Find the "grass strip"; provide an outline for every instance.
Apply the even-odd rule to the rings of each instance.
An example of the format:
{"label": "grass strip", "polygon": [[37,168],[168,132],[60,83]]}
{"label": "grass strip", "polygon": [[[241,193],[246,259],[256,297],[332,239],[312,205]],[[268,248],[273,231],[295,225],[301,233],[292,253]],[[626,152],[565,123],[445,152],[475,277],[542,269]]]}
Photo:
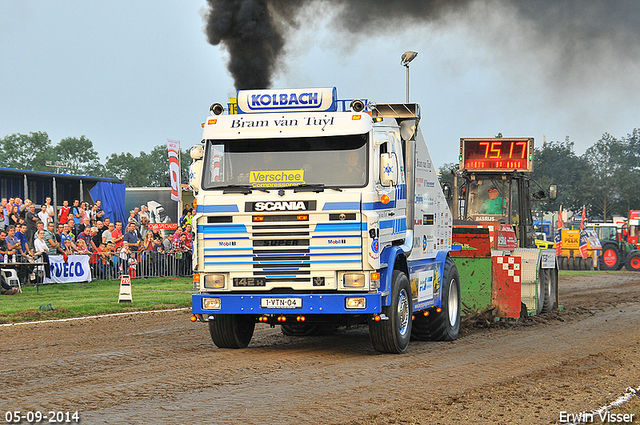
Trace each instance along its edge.
{"label": "grass strip", "polygon": [[131,286],[132,302],[118,303],[120,280],[102,281],[97,281],[86,283],[66,283],[42,285],[37,289],[33,287],[23,287],[23,293],[10,296],[0,296],[0,323],[10,323],[65,318],[125,312],[175,308],[191,307],[191,296],[194,292],[191,277],[182,278],[165,278],[131,279]]}

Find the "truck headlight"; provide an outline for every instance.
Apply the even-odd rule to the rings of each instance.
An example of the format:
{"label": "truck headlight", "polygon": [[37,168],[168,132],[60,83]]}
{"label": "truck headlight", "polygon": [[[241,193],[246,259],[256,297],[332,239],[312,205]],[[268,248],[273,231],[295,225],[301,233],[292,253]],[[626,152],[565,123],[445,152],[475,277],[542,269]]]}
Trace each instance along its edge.
{"label": "truck headlight", "polygon": [[204,277],[204,287],[208,289],[221,289],[225,287],[225,283],[226,279],[224,274],[205,274]]}
{"label": "truck headlight", "polygon": [[350,288],[364,288],[366,283],[365,275],[362,273],[346,273],[343,278],[344,286]]}
{"label": "truck headlight", "polygon": [[366,307],[366,298],[364,297],[347,297],[345,300],[345,307],[348,309],[365,309]]}
{"label": "truck headlight", "polygon": [[205,310],[220,310],[221,306],[221,299],[219,298],[202,298],[202,308]]}

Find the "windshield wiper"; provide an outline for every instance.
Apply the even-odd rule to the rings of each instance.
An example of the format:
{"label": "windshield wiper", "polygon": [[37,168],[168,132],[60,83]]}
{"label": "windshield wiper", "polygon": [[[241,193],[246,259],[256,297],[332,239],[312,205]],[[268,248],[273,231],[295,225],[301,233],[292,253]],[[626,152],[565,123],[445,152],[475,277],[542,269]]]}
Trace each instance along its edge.
{"label": "windshield wiper", "polygon": [[311,191],[318,193],[323,192],[325,188],[330,189],[341,192],[343,190],[336,186],[326,186],[320,183],[318,184],[301,184],[294,186],[287,187],[294,189],[294,193],[300,192]]}
{"label": "windshield wiper", "polygon": [[239,193],[248,194],[252,193],[253,189],[255,189],[266,193],[270,193],[267,189],[256,187],[250,185],[246,185],[230,184],[231,185],[221,186],[213,189],[223,189],[223,194],[230,193]]}

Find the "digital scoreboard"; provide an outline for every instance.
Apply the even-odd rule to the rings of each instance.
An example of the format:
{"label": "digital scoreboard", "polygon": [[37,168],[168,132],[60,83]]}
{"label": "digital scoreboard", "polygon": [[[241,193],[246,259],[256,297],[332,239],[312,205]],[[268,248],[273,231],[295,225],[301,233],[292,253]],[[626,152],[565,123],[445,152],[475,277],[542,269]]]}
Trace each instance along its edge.
{"label": "digital scoreboard", "polygon": [[510,171],[533,172],[533,158],[534,138],[491,138],[487,139],[477,138],[460,138],[460,170],[475,171]]}

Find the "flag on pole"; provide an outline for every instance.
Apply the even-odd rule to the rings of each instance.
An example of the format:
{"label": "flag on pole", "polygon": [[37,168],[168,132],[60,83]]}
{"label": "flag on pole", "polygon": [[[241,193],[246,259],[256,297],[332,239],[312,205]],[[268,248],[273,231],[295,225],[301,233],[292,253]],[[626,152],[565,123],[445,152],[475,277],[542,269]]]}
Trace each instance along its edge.
{"label": "flag on pole", "polygon": [[585,212],[585,206],[583,205],[581,221],[580,230],[581,230],[580,234],[580,238],[579,249],[582,256],[582,257],[586,259],[588,255],[587,248],[587,237],[585,229],[584,231],[586,217]]}
{"label": "flag on pole", "polygon": [[554,242],[555,242],[556,251],[556,255],[559,256],[561,255],[562,247],[562,229],[563,225],[562,216],[562,206],[560,206],[559,212],[558,214],[557,229]]}
{"label": "flag on pole", "polygon": [[171,187],[171,199],[175,201],[179,201],[181,192],[180,189],[180,142],[175,140],[167,139],[167,143],[169,160],[169,171]]}

